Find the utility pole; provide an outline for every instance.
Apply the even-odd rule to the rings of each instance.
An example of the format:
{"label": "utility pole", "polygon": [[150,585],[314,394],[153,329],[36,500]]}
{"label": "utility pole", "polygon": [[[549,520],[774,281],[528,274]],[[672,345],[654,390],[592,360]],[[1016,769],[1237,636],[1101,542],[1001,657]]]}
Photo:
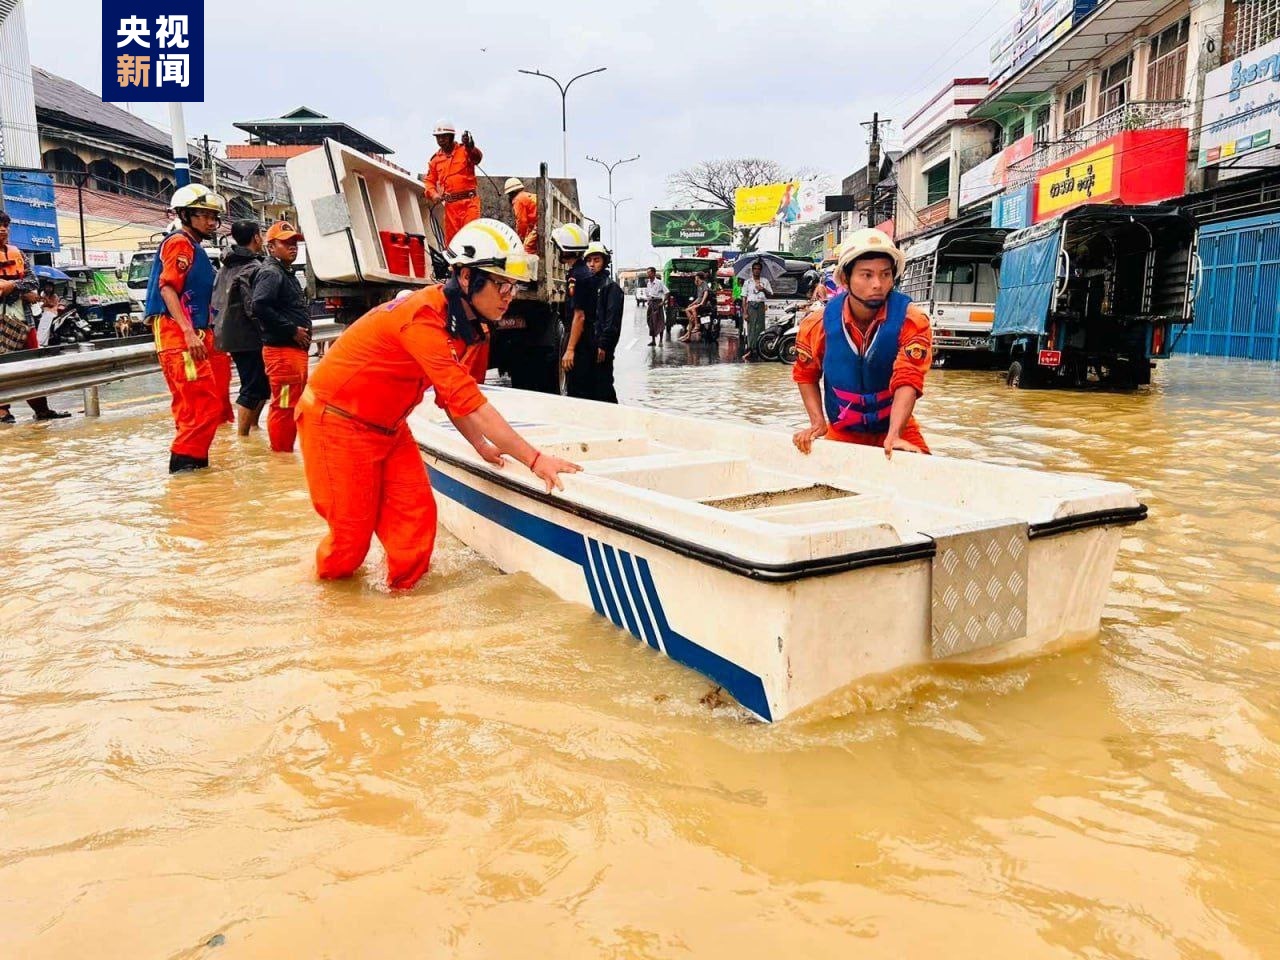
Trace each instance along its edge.
{"label": "utility pole", "polygon": [[881,149],[880,126],[890,124],[890,119],[880,120],[878,112],[874,112],[872,121],[860,124],[865,128],[869,128],[871,133],[869,145],[869,157],[867,169],[867,181],[869,197],[867,211],[867,227],[873,226],[876,215],[876,198],[878,190],[881,161]]}
{"label": "utility pole", "polygon": [[206,185],[216,193],[218,185],[216,159],[213,154],[210,145],[212,143],[218,143],[222,141],[213,140],[206,134],[202,137],[203,145],[203,157],[204,169],[203,180]]}

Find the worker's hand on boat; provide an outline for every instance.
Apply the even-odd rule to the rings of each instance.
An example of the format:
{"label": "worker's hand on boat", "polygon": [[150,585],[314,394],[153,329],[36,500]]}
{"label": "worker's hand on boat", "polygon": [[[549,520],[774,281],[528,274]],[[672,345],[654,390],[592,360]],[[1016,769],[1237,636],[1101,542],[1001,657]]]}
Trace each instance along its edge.
{"label": "worker's hand on boat", "polygon": [[811,452],[813,441],[826,435],[829,426],[824,422],[796,431],[793,435],[793,443],[800,452],[807,455]]}
{"label": "worker's hand on boat", "polygon": [[546,484],[546,490],[549,494],[554,489],[563,491],[563,486],[559,474],[564,473],[576,473],[582,470],[580,465],[558,457],[539,452],[530,467],[533,473]]}
{"label": "worker's hand on boat", "polygon": [[505,466],[505,459],[503,455],[496,446],[487,440],[482,440],[480,445],[476,447],[477,453],[488,463],[500,469]]}
{"label": "worker's hand on boat", "polygon": [[885,438],[884,443],[884,450],[887,459],[892,459],[892,453],[896,450],[907,452],[920,453],[921,449],[916,445],[899,437],[889,433]]}

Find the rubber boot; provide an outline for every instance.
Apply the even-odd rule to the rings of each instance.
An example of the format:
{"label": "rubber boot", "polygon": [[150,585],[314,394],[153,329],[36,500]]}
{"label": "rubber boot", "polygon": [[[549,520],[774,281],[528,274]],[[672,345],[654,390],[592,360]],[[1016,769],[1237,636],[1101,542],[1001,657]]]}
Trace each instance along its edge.
{"label": "rubber boot", "polygon": [[187,471],[191,471],[208,467],[208,459],[178,454],[171,452],[169,464],[169,473],[172,474]]}
{"label": "rubber boot", "polygon": [[41,421],[68,418],[72,415],[68,412],[55,411],[50,408],[46,397],[36,397],[26,401],[34,413],[34,420]]}

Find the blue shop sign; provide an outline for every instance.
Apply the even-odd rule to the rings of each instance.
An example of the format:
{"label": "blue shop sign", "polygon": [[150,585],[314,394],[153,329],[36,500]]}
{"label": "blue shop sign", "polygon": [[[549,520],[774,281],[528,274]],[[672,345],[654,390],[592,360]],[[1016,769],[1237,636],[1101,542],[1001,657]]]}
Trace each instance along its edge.
{"label": "blue shop sign", "polygon": [[992,226],[1014,229],[1021,229],[1030,225],[1033,221],[1035,196],[1034,189],[1034,181],[999,195],[992,204]]}
{"label": "blue shop sign", "polygon": [[53,179],[49,174],[12,171],[5,171],[0,185],[0,192],[3,196],[3,208],[11,218],[10,243],[26,252],[57,252],[60,248],[56,204]]}

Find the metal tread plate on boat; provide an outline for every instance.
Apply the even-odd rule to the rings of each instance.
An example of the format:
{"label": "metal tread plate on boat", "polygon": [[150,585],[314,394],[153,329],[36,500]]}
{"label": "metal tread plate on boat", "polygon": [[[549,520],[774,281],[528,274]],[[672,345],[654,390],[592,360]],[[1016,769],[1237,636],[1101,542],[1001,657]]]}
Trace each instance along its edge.
{"label": "metal tread plate on boat", "polygon": [[931,658],[939,660],[1022,638],[1026,634],[1029,543],[1028,525],[1023,521],[999,520],[962,525],[932,535],[937,549],[932,562]]}

